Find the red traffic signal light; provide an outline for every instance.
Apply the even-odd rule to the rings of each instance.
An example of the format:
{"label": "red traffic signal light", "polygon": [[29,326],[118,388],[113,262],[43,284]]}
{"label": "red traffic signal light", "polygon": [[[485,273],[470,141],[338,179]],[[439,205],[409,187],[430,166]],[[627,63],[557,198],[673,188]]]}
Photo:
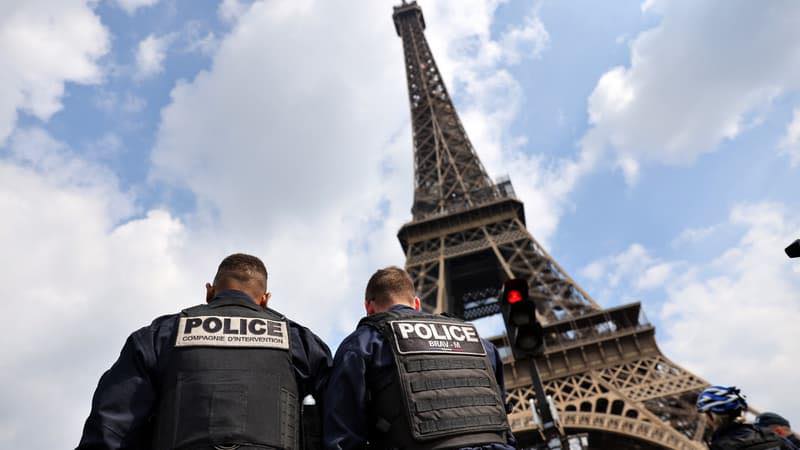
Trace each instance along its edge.
{"label": "red traffic signal light", "polygon": [[509,305],[527,301],[528,297],[528,284],[526,280],[520,279],[509,279],[504,283],[503,287],[502,300],[505,305]]}
{"label": "red traffic signal light", "polygon": [[513,289],[515,290],[511,290],[506,293],[506,300],[509,304],[513,304],[522,301],[523,299],[522,293],[518,290]]}

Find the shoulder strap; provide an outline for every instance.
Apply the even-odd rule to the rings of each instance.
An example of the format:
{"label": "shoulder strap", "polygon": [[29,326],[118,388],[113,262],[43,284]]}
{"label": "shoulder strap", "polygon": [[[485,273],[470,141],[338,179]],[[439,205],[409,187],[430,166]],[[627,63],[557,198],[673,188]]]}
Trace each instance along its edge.
{"label": "shoulder strap", "polygon": [[207,304],[199,304],[194,306],[183,309],[180,313],[181,316],[196,315],[197,315],[207,309]]}
{"label": "shoulder strap", "polygon": [[464,323],[462,319],[445,314],[433,314],[425,313],[420,311],[404,310],[399,311],[395,310],[391,310],[380,313],[377,313],[369,316],[363,317],[359,322],[357,326],[365,325],[374,328],[379,331],[384,331],[386,323],[393,320],[414,318],[435,319],[451,322]]}
{"label": "shoulder strap", "polygon": [[397,319],[402,317],[403,315],[395,311],[385,311],[387,312],[378,313],[368,316],[362,318],[359,322],[357,326],[366,325],[381,331],[382,325],[388,321]]}
{"label": "shoulder strap", "polygon": [[[226,305],[216,308],[212,308],[207,304],[200,304],[183,309],[180,314],[182,316],[213,315],[218,311],[222,309],[231,307],[231,305]],[[270,308],[260,308],[248,310],[247,316],[252,316],[263,317],[268,319],[288,322],[288,319],[281,313]]]}
{"label": "shoulder strap", "polygon": [[271,308],[267,307],[266,308],[262,308],[265,314],[269,315],[272,318],[276,320],[283,320],[288,322],[289,321],[287,317],[283,314]]}

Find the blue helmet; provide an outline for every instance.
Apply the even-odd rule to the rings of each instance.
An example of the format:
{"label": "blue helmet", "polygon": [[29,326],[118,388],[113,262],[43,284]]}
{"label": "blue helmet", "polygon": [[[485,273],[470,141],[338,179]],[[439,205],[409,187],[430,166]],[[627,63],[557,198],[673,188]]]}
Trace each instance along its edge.
{"label": "blue helmet", "polygon": [[698,411],[703,412],[710,412],[722,414],[735,412],[743,410],[747,408],[747,404],[737,387],[716,386],[712,386],[707,388],[699,394],[696,404]]}

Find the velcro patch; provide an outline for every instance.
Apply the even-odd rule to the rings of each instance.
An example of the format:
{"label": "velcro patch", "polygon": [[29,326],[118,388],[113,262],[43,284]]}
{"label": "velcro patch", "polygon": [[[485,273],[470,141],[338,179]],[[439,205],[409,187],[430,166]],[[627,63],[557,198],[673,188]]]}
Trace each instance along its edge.
{"label": "velcro patch", "polygon": [[213,316],[200,316],[196,317],[181,317],[175,346],[255,347],[266,348],[289,349],[288,327],[286,322],[259,318],[247,317]]}
{"label": "velcro patch", "polygon": [[484,356],[486,352],[478,335],[476,328],[472,324],[419,320],[399,320],[390,322],[394,334],[398,352],[402,354],[429,353],[446,353]]}

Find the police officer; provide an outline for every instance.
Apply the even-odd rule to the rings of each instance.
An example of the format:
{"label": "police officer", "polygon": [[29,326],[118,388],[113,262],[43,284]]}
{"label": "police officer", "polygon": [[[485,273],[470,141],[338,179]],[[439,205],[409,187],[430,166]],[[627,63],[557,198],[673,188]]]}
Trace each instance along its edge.
{"label": "police officer", "polygon": [[769,429],[780,436],[790,441],[796,448],[800,449],[800,440],[792,431],[791,426],[788,420],[778,414],[770,412],[766,412],[757,416],[754,424],[759,427],[764,427]]}
{"label": "police officer", "polygon": [[709,444],[710,450],[737,450],[741,449],[758,450],[793,450],[792,445],[768,429],[758,427],[744,422],[743,413],[747,408],[746,402],[737,387],[711,386],[699,394],[696,405],[699,412],[705,413],[712,432]]}
{"label": "police officer", "polygon": [[506,417],[501,359],[493,345],[479,338],[474,326],[461,320],[422,312],[410,276],[401,268],[390,267],[377,271],[367,283],[365,298],[366,317],[361,320],[355,331],[343,341],[337,351],[323,406],[323,446],[328,449],[429,449],[462,448],[513,449],[514,443]]}
{"label": "police officer", "polygon": [[267,271],[261,260],[251,255],[235,254],[222,260],[212,285],[207,283],[206,303],[186,309],[179,313],[158,318],[129,337],[117,361],[100,379],[78,449],[261,449],[265,448],[296,449],[300,446],[301,402],[309,394],[320,400],[331,363],[330,351],[324,343],[309,330],[266,307],[271,295],[267,290]]}

